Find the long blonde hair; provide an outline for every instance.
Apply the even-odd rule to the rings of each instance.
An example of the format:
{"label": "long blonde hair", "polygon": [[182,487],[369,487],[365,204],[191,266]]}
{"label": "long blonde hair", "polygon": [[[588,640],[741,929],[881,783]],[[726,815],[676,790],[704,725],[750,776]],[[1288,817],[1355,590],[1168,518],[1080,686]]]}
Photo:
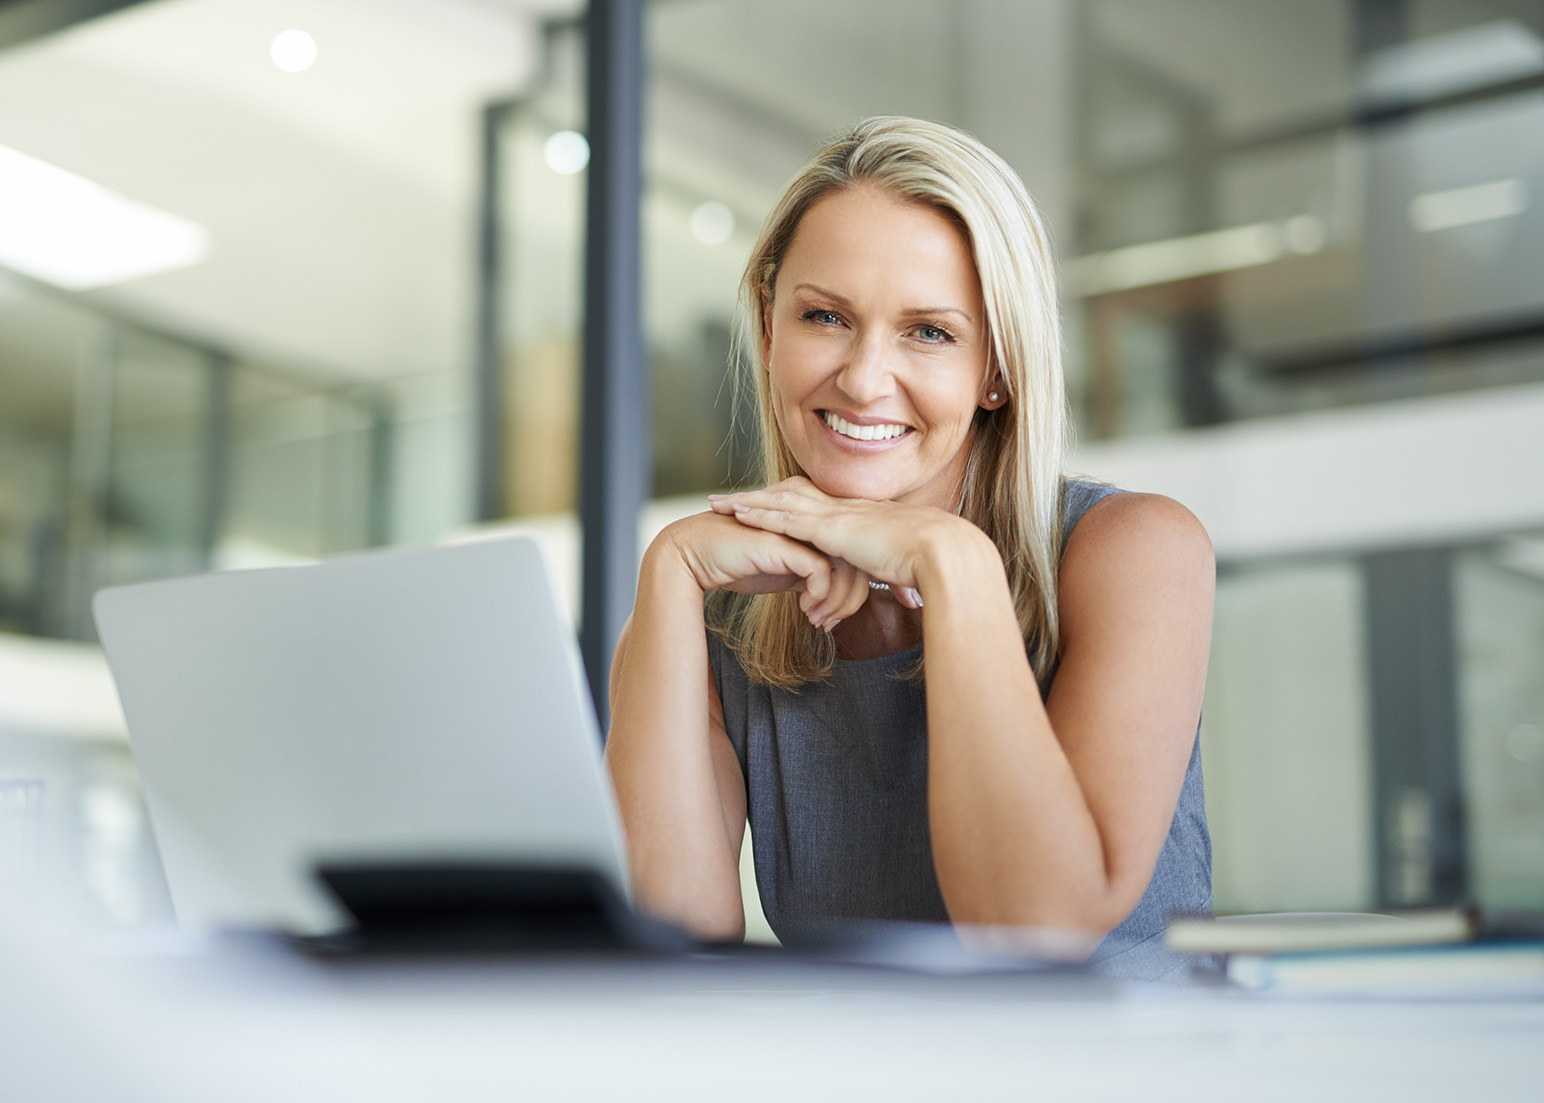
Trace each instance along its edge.
{"label": "long blonde hair", "polygon": [[[736,360],[753,377],[762,439],[761,475],[768,484],[804,473],[777,425],[761,350],[778,271],[805,213],[824,195],[859,186],[872,186],[940,211],[962,227],[979,274],[989,337],[989,379],[995,370],[1006,390],[1007,402],[997,410],[977,409],[959,513],[991,536],[1002,556],[1032,668],[1042,680],[1054,666],[1060,642],[1056,579],[1061,537],[1061,473],[1069,436],[1054,269],[1047,235],[1033,201],[1018,176],[1000,157],[970,135],[942,124],[902,117],[869,118],[818,151],[792,180],[763,226],[741,280],[742,312]],[[829,678],[833,656],[830,636],[811,627],[798,608],[796,594],[778,592],[731,603],[717,627],[754,683],[786,689]]]}

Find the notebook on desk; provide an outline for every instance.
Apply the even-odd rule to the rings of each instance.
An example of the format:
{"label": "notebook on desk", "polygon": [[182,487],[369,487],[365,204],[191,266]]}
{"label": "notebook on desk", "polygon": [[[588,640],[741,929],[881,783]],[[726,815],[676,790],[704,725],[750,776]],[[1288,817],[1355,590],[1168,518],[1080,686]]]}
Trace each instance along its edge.
{"label": "notebook on desk", "polygon": [[[619,819],[602,763],[596,722],[571,630],[560,614],[537,546],[527,538],[511,537],[448,547],[363,553],[309,566],[210,574],[103,590],[93,603],[98,627],[120,695],[176,913],[186,928],[265,927],[321,936],[349,930],[366,914],[406,930],[441,905],[472,909],[471,926],[497,924],[500,912],[535,898],[558,928],[587,885],[616,902],[625,898],[626,877]],[[356,894],[349,907],[340,906],[339,892]]]}

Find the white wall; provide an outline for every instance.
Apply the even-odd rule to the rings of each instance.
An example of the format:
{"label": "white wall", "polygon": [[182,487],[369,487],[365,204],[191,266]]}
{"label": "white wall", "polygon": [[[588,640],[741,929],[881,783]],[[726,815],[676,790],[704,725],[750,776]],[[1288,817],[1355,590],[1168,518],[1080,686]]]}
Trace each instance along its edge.
{"label": "white wall", "polygon": [[1129,488],[1164,493],[1188,505],[1207,526],[1220,559],[1433,543],[1544,526],[1544,384],[1531,384],[1251,422],[1156,438],[1085,446],[1073,456],[1072,467]]}

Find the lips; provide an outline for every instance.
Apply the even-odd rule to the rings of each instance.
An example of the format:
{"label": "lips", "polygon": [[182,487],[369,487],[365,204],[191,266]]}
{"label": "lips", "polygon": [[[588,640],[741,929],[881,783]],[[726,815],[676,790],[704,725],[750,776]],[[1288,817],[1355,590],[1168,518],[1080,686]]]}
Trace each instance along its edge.
{"label": "lips", "polygon": [[822,411],[821,415],[829,428],[840,435],[857,441],[882,441],[894,439],[911,431],[911,427],[900,423],[855,424],[829,411]]}

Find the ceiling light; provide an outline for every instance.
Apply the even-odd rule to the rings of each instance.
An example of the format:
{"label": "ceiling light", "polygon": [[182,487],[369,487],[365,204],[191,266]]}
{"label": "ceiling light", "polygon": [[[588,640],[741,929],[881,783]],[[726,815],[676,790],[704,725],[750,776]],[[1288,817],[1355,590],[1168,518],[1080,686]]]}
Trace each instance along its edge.
{"label": "ceiling light", "polygon": [[24,275],[70,290],[83,290],[197,264],[209,254],[209,235],[203,227],[183,218],[124,197],[96,183],[0,145],[0,264]]}
{"label": "ceiling light", "polygon": [[288,29],[275,36],[270,45],[270,58],[280,70],[291,73],[299,73],[308,69],[314,64],[318,52],[317,45],[313,37],[305,31],[297,29]]}
{"label": "ceiling light", "polygon": [[570,175],[578,173],[586,167],[589,159],[589,145],[584,135],[572,130],[561,130],[552,134],[544,143],[544,155],[547,163],[552,170],[561,174]]}
{"label": "ceiling light", "polygon": [[690,218],[690,226],[693,236],[701,243],[712,246],[720,245],[727,241],[733,233],[735,226],[734,214],[727,205],[716,201],[709,201],[699,204],[692,212]]}
{"label": "ceiling light", "polygon": [[1471,224],[1508,218],[1522,213],[1528,207],[1524,182],[1516,177],[1503,180],[1422,194],[1411,200],[1407,211],[1411,224],[1420,232],[1434,232]]}

